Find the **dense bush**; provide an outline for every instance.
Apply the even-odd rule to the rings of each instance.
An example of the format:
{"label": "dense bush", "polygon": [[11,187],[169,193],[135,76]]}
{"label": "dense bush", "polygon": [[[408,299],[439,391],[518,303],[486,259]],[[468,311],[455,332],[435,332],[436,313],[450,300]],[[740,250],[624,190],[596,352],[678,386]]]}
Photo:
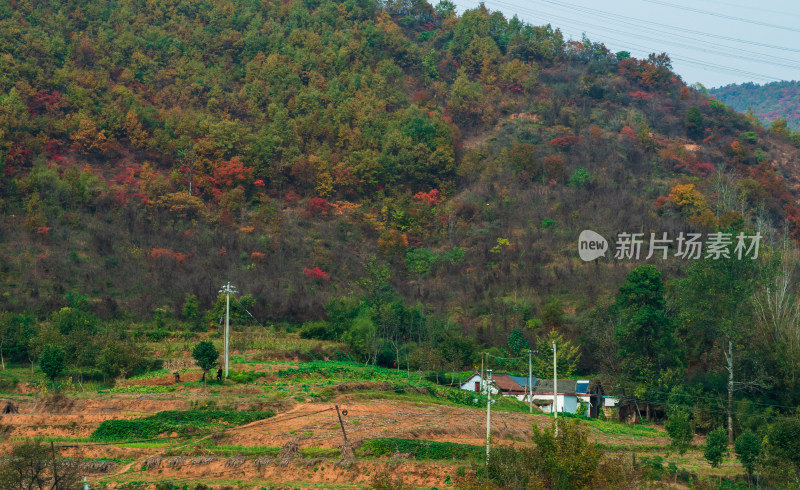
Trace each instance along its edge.
{"label": "dense bush", "polygon": [[717,467],[721,463],[724,456],[728,454],[728,438],[726,428],[720,427],[713,430],[708,434],[703,450],[704,457],[708,460],[712,467]]}
{"label": "dense bush", "polygon": [[593,444],[589,442],[587,432],[578,422],[560,419],[558,423],[558,435],[550,428],[543,431],[534,425],[533,441],[535,446],[531,448],[493,448],[487,468],[478,467],[478,478],[485,473],[490,481],[501,488],[545,488],[562,489],[621,488],[633,484],[638,478],[628,464],[606,456]]}

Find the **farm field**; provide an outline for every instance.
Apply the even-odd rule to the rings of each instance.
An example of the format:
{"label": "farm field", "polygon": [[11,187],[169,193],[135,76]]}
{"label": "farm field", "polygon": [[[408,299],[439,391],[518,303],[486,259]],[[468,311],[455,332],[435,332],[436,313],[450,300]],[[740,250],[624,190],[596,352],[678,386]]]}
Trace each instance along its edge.
{"label": "farm field", "polygon": [[[372,367],[346,361],[299,361],[280,356],[274,361],[253,350],[233,354],[230,380],[201,382],[202,372],[186,359],[177,383],[172,372],[162,369],[121,381],[115,387],[43,393],[33,393],[22,380],[4,398],[17,406],[19,413],[2,415],[2,453],[8,455],[14,446],[35,437],[59,450],[59,456],[77,461],[93,488],[194,488],[199,484],[215,488],[377,488],[386,481],[412,488],[455,488],[475,477],[485,456],[486,407],[476,406],[473,394],[431,382],[423,373]],[[680,456],[668,451],[669,439],[662,427],[595,420],[574,420],[606,455],[643,461],[663,480],[671,467],[676,485],[680,479],[738,475],[743,470],[731,460],[712,470],[697,449]],[[492,447],[530,447],[533,427],[549,431],[553,420],[545,414],[529,414],[527,404],[503,398],[492,407]],[[3,375],[26,379],[31,370],[9,369]],[[344,412],[340,426],[336,406]],[[349,444],[344,445],[343,428]]]}

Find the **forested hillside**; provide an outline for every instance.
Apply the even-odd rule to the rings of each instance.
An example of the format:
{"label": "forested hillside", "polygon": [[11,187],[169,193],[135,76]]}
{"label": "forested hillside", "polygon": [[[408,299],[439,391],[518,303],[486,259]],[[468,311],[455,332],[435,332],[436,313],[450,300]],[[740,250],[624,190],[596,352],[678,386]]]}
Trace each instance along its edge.
{"label": "forested hillside", "polygon": [[[565,373],[601,373],[617,390],[649,403],[684,385],[700,431],[721,424],[728,373],[723,354],[736,345],[736,377],[751,380],[740,392],[769,404],[796,405],[800,354],[796,324],[783,307],[797,314],[791,247],[800,236],[800,136],[778,124],[769,130],[682,82],[663,53],[636,60],[626,52],[610,53],[600,41],[569,42],[552,26],[532,26],[480,7],[457,16],[453,4],[371,0],[217,1],[70,0],[4,3],[0,8],[0,180],[3,352],[6,362],[35,363],[44,345],[63,344],[72,367],[91,369],[102,359],[136,358],[135,326],[216,331],[224,303],[217,291],[228,280],[240,289],[233,325],[270,323],[308,337],[342,341],[350,347],[346,355],[360,361],[435,370],[472,368],[483,348],[509,358],[540,342],[542,374],[547,373],[550,338],[565,348]],[[611,238],[624,233],[762,233],[761,260],[735,264],[671,257],[634,261],[607,257],[587,264],[578,257],[577,237],[586,228]],[[771,297],[776,271],[786,271],[787,286],[777,311]],[[755,428],[756,418],[742,417],[736,427]]]}
{"label": "forested hillside", "polygon": [[740,112],[745,113],[750,110],[754,115],[765,127],[777,123],[777,129],[785,128],[797,132],[800,128],[800,81],[781,81],[760,85],[751,83],[739,84],[733,84],[708,90],[709,94]]}

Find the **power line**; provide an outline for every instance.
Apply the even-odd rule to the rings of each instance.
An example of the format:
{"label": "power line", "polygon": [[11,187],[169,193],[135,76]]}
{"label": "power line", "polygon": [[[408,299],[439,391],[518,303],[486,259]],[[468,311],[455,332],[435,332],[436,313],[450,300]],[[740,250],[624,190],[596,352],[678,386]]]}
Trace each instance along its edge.
{"label": "power line", "polygon": [[759,12],[763,12],[774,13],[783,16],[789,16],[800,17],[800,14],[763,8],[761,4],[756,7],[754,7],[752,3],[743,5],[730,3],[716,0],[701,0],[710,3],[732,7],[739,9],[747,9],[756,10]]}
{"label": "power line", "polygon": [[778,25],[760,21],[722,14],[715,12],[684,6],[680,6],[659,0],[641,0],[650,3],[693,12],[711,16],[719,18],[723,18],[740,22],[757,25],[795,32],[800,32],[800,29],[791,27]]}
{"label": "power line", "polygon": [[[684,394],[680,395],[683,396],[699,400],[719,401],[721,400],[727,403],[727,394],[725,394],[725,399],[720,398],[724,395],[721,395],[718,397],[704,396],[687,394],[683,395]],[[761,406],[779,408],[783,408],[791,410],[794,410],[798,408],[797,406],[790,406],[766,403],[757,402],[749,400],[745,400],[752,404]],[[660,391],[654,390],[653,393],[656,393],[669,396],[671,393]],[[738,401],[742,401],[741,399]]]}
{"label": "power line", "polygon": [[[800,49],[783,46],[769,44],[750,40],[746,40],[728,36],[701,31],[691,29],[623,15],[566,3],[556,0],[540,0],[544,3],[550,4],[567,11],[570,13],[577,11],[596,17],[603,17],[609,19],[618,19],[619,22],[623,22],[627,25],[634,24],[639,24],[644,28],[649,29],[649,26],[655,26],[668,29],[669,33],[674,35],[674,31],[678,31],[702,36],[726,40],[742,44],[746,44],[768,48],[774,50],[779,50],[800,53]],[[507,7],[522,10],[534,11],[506,3]],[[501,1],[495,3],[505,3]]]}
{"label": "power line", "polygon": [[[666,39],[649,37],[634,33],[629,30],[621,30],[590,23],[580,25],[574,24],[574,17],[566,17],[548,12],[538,12],[501,1],[490,2],[509,9],[514,9],[532,16],[553,18],[559,21],[562,26],[588,33],[606,40],[614,41],[623,46],[635,47],[648,52],[656,52],[664,49],[650,47],[607,35],[604,31],[612,31],[618,33],[675,45],[695,51],[713,53],[733,58],[756,62],[773,66],[800,70],[800,65],[790,65],[782,62],[787,61],[791,63],[793,60],[740,49],[737,51],[745,51],[756,55],[760,55],[762,59],[707,49],[701,49],[695,46],[680,43]],[[725,72],[768,81],[780,81],[780,78],[696,59],[675,53],[669,53],[673,60],[699,67],[707,71]],[[631,26],[631,21],[644,23],[647,22],[624,16],[620,16],[593,9],[583,8],[551,0],[542,1],[569,10],[574,13],[575,10],[597,17],[611,18],[615,22]],[[727,49],[735,50],[736,48],[684,36],[686,39]],[[589,31],[585,29],[586,24],[602,30],[600,31]],[[674,33],[648,28],[648,31],[655,31],[675,36]],[[663,24],[653,23],[671,29],[675,28]],[[615,17],[626,20],[616,20]],[[697,31],[691,31],[700,34],[704,34]]]}
{"label": "power line", "polygon": [[[710,53],[720,54],[725,56],[777,66],[800,69],[800,61],[769,55],[759,52],[732,47],[724,44],[716,43],[694,37],[682,36],[684,39],[735,51],[735,53],[729,53],[713,50],[700,49],[695,45],[689,45],[676,42],[666,38],[654,38],[641,35],[636,35],[638,37]],[[604,18],[611,22],[630,28],[632,22],[646,23],[637,19],[624,16],[618,16],[593,9],[577,7],[569,11],[578,10],[591,15]],[[636,28],[645,29],[647,33],[656,32],[675,37],[680,37],[673,32],[674,27],[656,23],[650,23],[670,30],[666,30],[651,27],[635,26]],[[631,31],[623,31],[593,24],[587,24],[603,29],[624,34],[633,35]],[[758,55],[761,58],[753,58],[737,54],[742,52]],[[548,0],[558,8],[563,8],[560,3]],[[693,34],[702,36],[706,34],[698,31],[690,31]],[[574,19],[551,15],[552,17],[564,19],[568,21]],[[765,58],[770,58],[774,61],[769,61]],[[800,50],[791,50],[799,53]],[[785,62],[798,64],[786,64]]]}
{"label": "power line", "polygon": [[[607,41],[614,41],[623,47],[633,47],[650,52],[658,52],[664,49],[645,46],[628,40],[619,39],[606,35],[607,30],[630,36],[642,37],[666,44],[673,45],[696,52],[709,53],[785,69],[800,70],[800,61],[736,47],[722,43],[709,41],[707,37],[751,46],[798,53],[800,49],[791,48],[688,29],[607,12],[553,0],[542,0],[542,2],[566,11],[570,16],[566,17],[547,11],[533,10],[499,0],[494,2],[496,7],[510,11],[516,11],[537,19],[550,18],[557,20],[561,26],[581,32],[586,32],[586,24],[576,25],[575,12],[581,13],[627,27],[625,30],[613,29],[606,25],[588,24],[597,28],[591,34]],[[690,66],[711,72],[727,73],[767,82],[781,80],[781,78],[732,66],[708,62],[680,54],[670,53],[671,58],[677,63]],[[665,34],[665,38],[653,38],[645,35],[654,32]],[[693,34],[702,38],[676,34],[676,31]],[[636,34],[630,28],[646,30],[644,34]],[[691,43],[687,44],[669,39],[675,37]],[[658,30],[652,26],[663,28]],[[747,56],[745,52],[755,56]]]}

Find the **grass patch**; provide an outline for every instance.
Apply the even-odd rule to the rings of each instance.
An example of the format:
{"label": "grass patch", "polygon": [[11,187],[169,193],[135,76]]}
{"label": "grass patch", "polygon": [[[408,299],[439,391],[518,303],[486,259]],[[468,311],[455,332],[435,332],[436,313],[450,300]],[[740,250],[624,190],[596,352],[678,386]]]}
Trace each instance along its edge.
{"label": "grass patch", "polygon": [[[276,457],[279,453],[281,448],[277,446],[250,446],[228,445],[210,445],[202,447],[205,450],[221,456],[233,456],[237,455],[252,456],[265,456]],[[308,458],[333,458],[340,456],[340,450],[336,448],[306,447],[299,450],[301,456]]]}
{"label": "grass patch", "polygon": [[627,435],[641,437],[658,437],[667,435],[654,427],[634,424],[626,424],[615,422],[590,419],[583,422],[590,427],[607,435]]}
{"label": "grass patch", "polygon": [[[373,383],[371,388],[357,390],[358,394],[371,393],[386,393],[393,392],[399,395],[410,396],[409,400],[430,402],[432,397],[437,402],[479,408],[487,406],[485,397],[476,397],[474,392],[443,386],[421,378],[417,373],[410,374],[405,371],[372,366],[346,361],[314,361],[280,370],[275,373],[279,381],[264,387],[267,389],[286,390],[287,385],[300,385],[299,390],[304,393],[291,393],[302,395],[307,392],[312,398],[319,395],[310,393],[310,387],[326,383],[331,385],[352,382]],[[495,399],[494,409],[505,411],[528,412],[528,405],[513,398],[501,397]],[[387,391],[374,391],[374,383],[386,383],[390,386]],[[382,398],[379,394],[376,398]]]}
{"label": "grass patch", "polygon": [[406,453],[417,459],[441,460],[456,459],[460,460],[469,459],[480,459],[485,452],[485,447],[455,443],[393,438],[381,438],[365,441],[359,451],[364,454],[373,456],[390,455],[396,453]]}
{"label": "grass patch", "polygon": [[187,411],[164,411],[148,417],[128,420],[106,420],[91,435],[91,439],[95,441],[123,441],[141,439],[151,439],[156,437],[160,434],[175,432],[183,436],[188,435],[195,430],[209,429],[243,425],[254,421],[268,418],[275,415],[273,411],[252,411],[248,412],[240,411],[210,410],[191,410]]}
{"label": "grass patch", "polygon": [[229,379],[235,383],[246,384],[253,383],[264,376],[268,373],[263,372],[251,371],[232,371],[229,375]]}
{"label": "grass patch", "polygon": [[166,393],[175,391],[175,385],[128,385],[126,386],[122,386],[111,388],[107,390],[99,390],[98,393],[142,393],[146,394],[153,393]]}
{"label": "grass patch", "polygon": [[146,380],[165,376],[172,374],[166,369],[161,369],[159,370],[151,371],[128,378],[128,381],[137,381]]}
{"label": "grass patch", "polygon": [[654,444],[630,444],[608,443],[598,443],[595,444],[600,450],[611,452],[635,452],[658,453],[667,452],[670,448],[666,446]]}

